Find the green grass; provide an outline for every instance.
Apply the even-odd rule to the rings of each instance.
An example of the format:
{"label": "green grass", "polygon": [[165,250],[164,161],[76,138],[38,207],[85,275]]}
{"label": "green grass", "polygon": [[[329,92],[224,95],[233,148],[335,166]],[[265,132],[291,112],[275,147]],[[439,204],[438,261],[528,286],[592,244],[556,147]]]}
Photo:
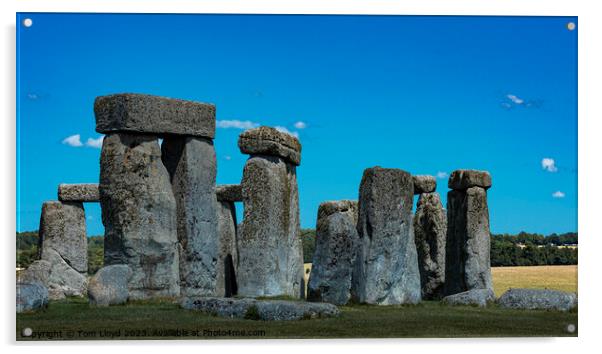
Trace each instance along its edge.
{"label": "green grass", "polygon": [[[272,322],[221,318],[182,309],[169,301],[133,302],[126,305],[103,308],[89,306],[85,299],[69,299],[50,303],[48,308],[37,313],[17,314],[17,340],[32,340],[21,336],[23,328],[30,328],[36,333],[53,332],[55,339],[73,339],[77,340],[106,339],[100,333],[113,333],[116,339],[160,339],[177,338],[186,339],[279,338],[376,338],[399,337],[489,337],[512,336],[574,336],[578,333],[569,333],[565,330],[569,324],[577,324],[577,312],[563,313],[559,312],[507,310],[493,306],[483,309],[469,306],[450,307],[434,302],[427,302],[414,306],[384,306],[358,305],[341,307],[342,314],[339,318],[319,319],[285,322]],[[177,330],[185,330],[189,333],[184,337],[178,336]],[[219,331],[221,335],[209,335],[211,331]],[[126,336],[126,330],[132,335]]]}

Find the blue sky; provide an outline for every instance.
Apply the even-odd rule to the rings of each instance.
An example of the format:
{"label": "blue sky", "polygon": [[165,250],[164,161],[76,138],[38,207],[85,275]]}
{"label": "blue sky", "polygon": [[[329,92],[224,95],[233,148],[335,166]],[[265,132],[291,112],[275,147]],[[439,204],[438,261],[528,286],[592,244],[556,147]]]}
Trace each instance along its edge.
{"label": "blue sky", "polygon": [[[490,170],[494,180],[488,195],[493,233],[539,232],[544,234],[577,231],[577,29],[570,31],[566,24],[578,21],[573,17],[478,17],[179,15],[19,14],[17,18],[18,49],[17,100],[17,231],[37,230],[42,201],[55,199],[58,183],[98,182],[101,134],[96,133],[92,102],[96,96],[120,92],[137,92],[214,103],[217,107],[218,126],[215,139],[218,167],[217,183],[239,183],[247,156],[240,153],[236,143],[242,127],[261,125],[279,126],[299,136],[304,149],[298,173],[302,227],[314,227],[319,203],[326,200],[357,199],[363,169],[374,166],[400,168],[415,174],[439,175],[437,190],[446,201],[448,173],[459,168]],[[89,235],[103,234],[99,205],[86,203]],[[25,18],[33,19],[31,28],[20,25]]]}

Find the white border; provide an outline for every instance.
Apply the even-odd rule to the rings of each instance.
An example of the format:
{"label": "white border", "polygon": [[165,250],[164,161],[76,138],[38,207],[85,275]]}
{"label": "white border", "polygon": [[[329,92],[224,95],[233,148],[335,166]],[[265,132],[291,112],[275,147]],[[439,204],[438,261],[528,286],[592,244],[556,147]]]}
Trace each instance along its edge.
{"label": "white border", "polygon": [[342,340],[300,341],[296,340],[246,341],[228,341],[231,350],[286,353],[320,350],[315,345],[325,346],[324,350],[405,352],[412,353],[435,351],[439,352],[484,353],[533,352],[566,353],[594,349],[600,335],[598,331],[600,319],[600,276],[597,272],[602,236],[599,220],[599,205],[602,198],[600,178],[602,172],[600,168],[601,134],[599,121],[602,117],[600,106],[600,67],[602,60],[600,45],[602,41],[600,12],[596,8],[596,1],[573,0],[569,1],[547,0],[469,0],[369,1],[347,0],[264,1],[224,0],[220,1],[192,0],[159,1],[155,0],[2,0],[2,64],[1,107],[3,114],[1,121],[2,190],[0,208],[4,257],[0,281],[3,285],[1,333],[3,345],[14,346],[9,351],[42,350],[47,353],[82,352],[82,345],[90,346],[84,350],[94,353],[112,350],[105,346],[123,346],[149,353],[164,353],[168,346],[178,346],[175,350],[216,351],[227,342],[185,342],[165,341],[117,343],[113,342],[65,344],[53,343],[14,345],[14,287],[10,285],[14,282],[15,170],[15,12],[119,12],[174,13],[237,13],[372,14],[437,15],[522,15],[579,16],[579,232],[580,236],[579,283],[579,338],[543,339],[516,339]]}

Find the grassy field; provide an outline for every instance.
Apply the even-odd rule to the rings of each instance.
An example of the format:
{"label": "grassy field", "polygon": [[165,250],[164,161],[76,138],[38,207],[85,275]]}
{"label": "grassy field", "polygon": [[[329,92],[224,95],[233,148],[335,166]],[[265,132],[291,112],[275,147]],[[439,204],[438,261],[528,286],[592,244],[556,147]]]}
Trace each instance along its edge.
{"label": "grassy field", "polygon": [[[496,297],[500,296],[506,291],[511,288],[545,288],[573,292],[577,292],[577,265],[567,265],[565,266],[540,266],[518,267],[492,267],[492,275]],[[308,284],[309,273],[311,270],[311,263],[305,263],[305,284]]]}
{"label": "grassy field", "polygon": [[[427,302],[414,306],[391,306],[385,307],[362,305],[341,307],[342,314],[339,318],[319,319],[285,322],[272,322],[218,318],[192,311],[180,309],[177,305],[166,302],[131,303],[126,305],[107,308],[92,308],[82,298],[51,303],[46,310],[33,314],[21,314],[17,316],[17,340],[43,339],[76,340],[121,339],[222,339],[243,338],[250,339],[273,338],[376,338],[399,337],[462,337],[537,336],[575,336],[578,332],[570,333],[566,330],[569,324],[577,324],[577,313],[508,310],[492,306],[484,309],[473,307],[450,307],[434,302]],[[23,328],[32,328],[34,337],[22,337]]]}
{"label": "grassy field", "polygon": [[[123,339],[230,339],[235,338],[250,339],[273,338],[358,338],[423,337],[576,336],[578,332],[570,333],[566,330],[569,324],[577,325],[577,311],[566,313],[551,311],[525,311],[502,309],[493,304],[485,309],[467,306],[449,307],[436,302],[427,302],[414,306],[390,306],[384,307],[364,305],[344,306],[340,317],[336,318],[286,322],[271,322],[220,318],[182,309],[170,302],[133,302],[126,305],[103,308],[90,307],[85,299],[70,299],[51,303],[47,309],[34,313],[17,315],[17,340],[45,339],[72,340]],[[537,287],[573,291],[577,289],[576,266],[550,266],[546,267],[518,267],[496,268],[492,270],[496,296],[511,287]],[[32,328],[34,337],[22,337],[23,328]]]}
{"label": "grassy field", "polygon": [[540,266],[518,267],[492,267],[492,274],[495,294],[499,297],[504,292],[510,288],[545,288],[573,292],[577,292],[577,265],[568,265],[566,266]]}

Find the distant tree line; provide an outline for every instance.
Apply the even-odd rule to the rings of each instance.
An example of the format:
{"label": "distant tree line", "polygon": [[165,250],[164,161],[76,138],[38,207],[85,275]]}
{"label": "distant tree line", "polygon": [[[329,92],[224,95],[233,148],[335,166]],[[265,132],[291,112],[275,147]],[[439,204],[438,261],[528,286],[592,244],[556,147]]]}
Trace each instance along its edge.
{"label": "distant tree line", "polygon": [[578,263],[578,250],[576,246],[578,245],[578,233],[552,234],[547,236],[522,232],[516,235],[503,234],[499,235],[492,235],[491,246],[491,266],[520,266],[543,265],[574,265]]}
{"label": "distant tree line", "polygon": [[[533,234],[522,232],[516,235],[504,234],[492,234],[491,245],[491,266],[520,266],[543,265],[572,265],[577,264],[578,252],[577,248],[578,240],[577,233],[553,234],[546,236],[539,234]],[[38,231],[17,233],[16,242],[16,254],[17,267],[26,268],[37,259]],[[103,266],[104,243],[102,236],[93,236],[88,238],[89,273],[93,274]],[[315,249],[315,240],[316,234],[314,229],[301,229],[301,235],[303,247],[304,263],[311,263]]]}
{"label": "distant tree line", "polygon": [[[534,234],[523,232],[515,235],[506,234],[492,235],[491,244],[491,266],[520,266],[543,265],[570,265],[577,264],[577,257],[578,251],[576,247],[578,243],[577,233],[553,234],[546,236],[539,234]],[[303,244],[304,263],[311,263],[315,247],[315,229],[302,229],[301,232]]]}

